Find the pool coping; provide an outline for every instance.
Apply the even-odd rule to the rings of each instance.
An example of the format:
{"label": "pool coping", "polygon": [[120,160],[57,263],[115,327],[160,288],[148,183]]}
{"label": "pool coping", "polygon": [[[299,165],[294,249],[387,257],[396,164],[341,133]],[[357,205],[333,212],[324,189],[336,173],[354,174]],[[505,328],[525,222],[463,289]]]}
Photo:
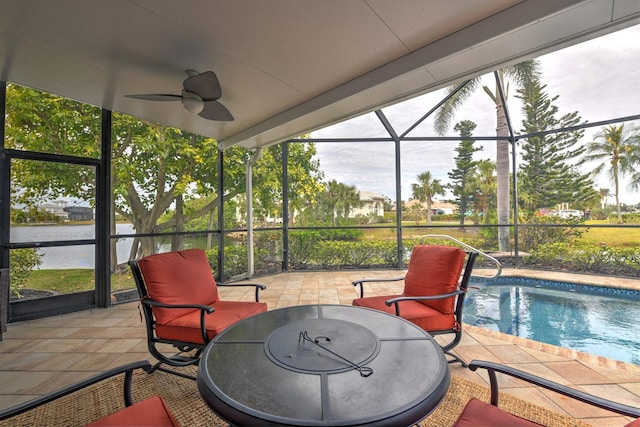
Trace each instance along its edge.
{"label": "pool coping", "polygon": [[[604,276],[593,274],[582,274],[559,271],[539,270],[522,269],[518,268],[516,269],[504,269],[500,277],[520,277],[533,279],[546,280],[557,282],[564,282],[595,286],[602,286],[620,289],[628,289],[640,291],[640,279],[626,277]],[[477,270],[479,273],[483,270]]]}
{"label": "pool coping", "polygon": [[497,331],[486,329],[465,323],[463,330],[476,334],[482,335],[510,343],[518,346],[543,352],[593,365],[604,368],[636,374],[640,374],[640,366],[632,363],[617,360],[571,349],[511,335]]}

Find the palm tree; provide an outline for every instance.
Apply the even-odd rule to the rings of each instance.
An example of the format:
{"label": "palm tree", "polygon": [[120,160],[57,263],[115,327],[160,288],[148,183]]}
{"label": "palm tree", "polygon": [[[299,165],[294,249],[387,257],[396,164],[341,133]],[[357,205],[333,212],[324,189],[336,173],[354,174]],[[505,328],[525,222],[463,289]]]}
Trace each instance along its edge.
{"label": "palm tree", "polygon": [[[538,78],[538,63],[534,60],[530,60],[497,71],[496,85],[493,90],[485,85],[481,87],[496,107],[496,130],[498,138],[496,142],[497,197],[498,225],[509,225],[510,210],[509,195],[509,165],[510,161],[509,154],[510,142],[500,137],[509,137],[508,124],[504,107],[501,100],[500,91],[504,94],[505,100],[508,94],[508,80],[515,82],[519,89],[523,89]],[[434,121],[436,132],[440,135],[444,135],[454,117],[455,112],[476,89],[481,86],[481,78],[477,77],[467,82],[450,87],[448,91],[451,96],[437,111]],[[500,251],[509,251],[509,227],[498,227],[498,242]]]}
{"label": "palm tree", "polygon": [[359,194],[355,186],[351,186],[335,181],[337,180],[332,180],[325,184],[325,191],[319,195],[331,212],[331,216],[333,225],[336,225],[338,216],[348,217],[352,208],[361,206],[362,204]]}
{"label": "palm tree", "polygon": [[483,160],[478,163],[478,170],[474,177],[472,185],[476,188],[476,194],[474,195],[475,203],[475,210],[482,212],[482,224],[489,224],[489,212],[491,201],[495,196],[496,190],[496,177],[495,173],[496,169],[494,164],[489,160]]}
{"label": "palm tree", "polygon": [[600,187],[599,192],[601,196],[601,206],[603,210],[607,205],[609,196],[610,196],[610,189],[608,188],[601,188]]}
{"label": "palm tree", "polygon": [[594,136],[597,141],[589,142],[587,146],[588,155],[584,157],[587,162],[595,161],[600,163],[593,170],[593,175],[597,175],[601,173],[608,164],[611,167],[606,171],[613,181],[614,187],[614,193],[619,224],[623,223],[619,197],[620,185],[619,181],[621,177],[627,174],[632,174],[632,179],[631,188],[635,186],[633,174],[638,173],[634,170],[640,165],[640,134],[637,128],[625,128],[624,123],[618,126],[610,125]]}
{"label": "palm tree", "polygon": [[427,206],[426,213],[427,211],[427,225],[431,225],[431,207],[434,196],[438,194],[444,195],[444,189],[439,180],[433,178],[431,172],[427,171],[417,175],[418,183],[412,184],[412,192],[413,198],[419,200],[421,203],[426,202]]}

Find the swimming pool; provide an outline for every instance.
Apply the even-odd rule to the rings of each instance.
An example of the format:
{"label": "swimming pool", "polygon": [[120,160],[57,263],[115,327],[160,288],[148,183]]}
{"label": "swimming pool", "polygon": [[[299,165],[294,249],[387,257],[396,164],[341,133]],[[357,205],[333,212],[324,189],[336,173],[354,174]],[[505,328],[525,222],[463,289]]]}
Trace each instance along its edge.
{"label": "swimming pool", "polygon": [[640,291],[593,286],[518,277],[500,277],[469,293],[466,299],[462,320],[468,324],[558,346],[640,365]]}

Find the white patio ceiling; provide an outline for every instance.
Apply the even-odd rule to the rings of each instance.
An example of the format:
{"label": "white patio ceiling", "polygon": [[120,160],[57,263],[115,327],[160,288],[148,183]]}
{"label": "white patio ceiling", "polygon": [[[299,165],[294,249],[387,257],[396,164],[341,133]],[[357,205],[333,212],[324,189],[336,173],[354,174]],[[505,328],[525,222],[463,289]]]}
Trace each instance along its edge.
{"label": "white patio ceiling", "polygon": [[[269,145],[491,70],[635,24],[640,23],[640,1],[634,0],[247,0],[0,0],[0,79],[39,89],[91,104],[218,139],[225,147],[235,144],[250,148]],[[184,110],[178,102],[148,102],[124,97],[128,94],[180,92],[186,69],[216,72],[222,86],[222,102],[236,118],[233,122],[211,122]]]}

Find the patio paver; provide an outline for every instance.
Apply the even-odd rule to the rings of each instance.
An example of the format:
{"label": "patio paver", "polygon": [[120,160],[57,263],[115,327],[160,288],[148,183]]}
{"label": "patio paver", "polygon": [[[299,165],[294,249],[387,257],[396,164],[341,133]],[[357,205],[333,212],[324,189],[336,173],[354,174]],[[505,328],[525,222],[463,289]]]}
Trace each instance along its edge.
{"label": "patio paver", "polygon": [[[146,347],[144,326],[138,312],[137,303],[125,303],[106,309],[95,309],[31,321],[10,324],[0,343],[0,408],[9,407],[111,367],[135,360],[152,359]],[[464,360],[483,359],[508,364],[600,396],[632,405],[640,406],[640,366],[576,352],[469,326],[464,328],[464,338],[455,350]],[[249,280],[267,285],[267,290],[261,293],[261,301],[267,302],[269,309],[302,304],[350,304],[359,291],[350,284],[352,280],[368,277],[396,277],[402,274],[396,270],[382,271],[355,271],[283,273]],[[577,417],[597,426],[622,426],[630,420],[605,411],[593,409],[584,404],[559,397],[545,390],[538,390],[518,380],[506,378],[501,382],[501,389],[555,411]],[[489,384],[483,374],[472,372],[456,363],[451,366],[451,373],[484,384]],[[367,294],[401,292],[402,282],[381,284],[379,289],[368,288]],[[609,286],[640,287],[640,280],[603,278],[603,283]],[[253,296],[251,289],[241,293],[226,294],[227,289],[220,289],[222,299],[252,300]],[[565,273],[559,273],[554,277],[543,278],[577,282],[594,281],[594,277],[583,278]],[[514,270],[503,273],[541,277],[542,273],[538,271]]]}

